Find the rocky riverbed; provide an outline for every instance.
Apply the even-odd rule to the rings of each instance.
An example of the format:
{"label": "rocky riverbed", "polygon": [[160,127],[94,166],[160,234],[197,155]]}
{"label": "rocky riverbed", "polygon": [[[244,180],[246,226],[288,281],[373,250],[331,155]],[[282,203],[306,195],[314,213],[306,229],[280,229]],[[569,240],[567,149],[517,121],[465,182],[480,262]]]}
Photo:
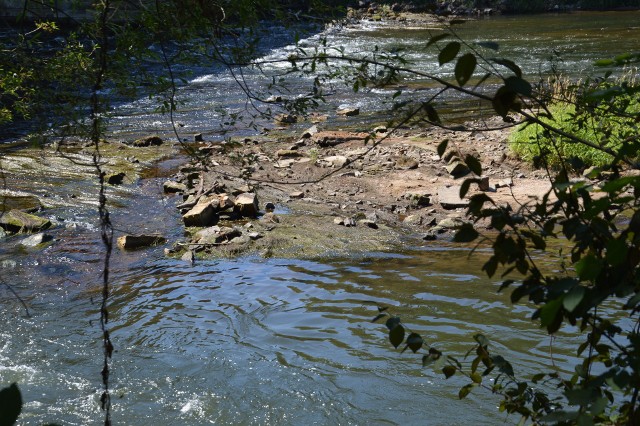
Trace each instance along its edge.
{"label": "rocky riverbed", "polygon": [[[542,172],[533,170],[510,155],[507,144],[508,130],[455,132],[438,128],[390,130],[380,126],[369,134],[331,129],[331,122],[309,123],[309,129],[291,132],[285,126],[255,137],[221,143],[193,142],[201,157],[184,166],[164,187],[169,196],[179,197],[176,203],[182,214],[188,237],[165,251],[188,260],[201,256],[226,256],[244,253],[258,253],[263,256],[310,257],[402,249],[402,244],[432,244],[432,240],[449,240],[455,227],[464,221],[468,198],[459,198],[460,184],[472,174],[459,159],[469,155],[477,157],[484,166],[482,183],[473,187],[468,196],[484,190],[498,203],[522,204],[542,195],[550,188]],[[449,149],[441,158],[436,147],[445,139],[449,140]],[[501,122],[496,119],[483,125],[499,127]]]}

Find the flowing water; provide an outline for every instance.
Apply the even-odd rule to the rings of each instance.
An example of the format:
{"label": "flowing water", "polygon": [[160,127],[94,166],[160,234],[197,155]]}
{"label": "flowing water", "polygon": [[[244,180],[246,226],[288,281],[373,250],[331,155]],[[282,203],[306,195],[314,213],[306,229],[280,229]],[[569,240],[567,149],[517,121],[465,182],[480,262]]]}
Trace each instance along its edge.
{"label": "flowing water", "polygon": [[[112,264],[111,330],[115,348],[112,377],[114,423],[127,425],[288,424],[421,424],[435,425],[516,423],[517,417],[506,417],[495,409],[498,399],[485,391],[476,390],[464,401],[457,400],[457,391],[464,382],[421,367],[419,356],[392,350],[383,325],[369,322],[378,313],[375,304],[384,304],[441,351],[463,355],[476,332],[489,336],[495,350],[510,360],[523,376],[554,365],[561,371],[571,371],[573,360],[568,352],[576,337],[561,332],[553,341],[529,321],[530,309],[509,304],[507,297],[496,292],[498,283],[486,279],[480,269],[486,252],[469,257],[466,249],[439,242],[423,247],[406,247],[398,253],[371,253],[363,257],[312,261],[247,258],[196,262],[195,266],[164,257],[161,248],[132,252],[116,252]],[[20,249],[17,236],[5,239],[0,247],[0,277],[22,297],[31,314],[0,282],[0,386],[18,381],[26,404],[19,424],[38,425],[48,421],[71,425],[97,424],[102,419],[99,407],[101,358],[101,342],[98,324],[102,255],[90,201],[73,208],[61,201],[45,213],[63,224],[52,231],[56,239],[46,250]],[[559,51],[568,62],[567,71],[587,70],[594,59],[639,49],[638,13],[610,14],[604,13],[493,18],[476,22],[462,30],[466,39],[499,41],[503,55],[523,64],[527,74],[549,69],[547,59]],[[162,231],[172,242],[181,236],[181,227],[173,202],[160,196],[161,177],[151,177],[135,185],[114,191],[113,222],[118,230]],[[201,74],[180,93],[188,103],[179,118],[186,132],[204,132],[208,138],[218,137],[219,105],[242,107],[242,99],[227,74]],[[404,45],[418,67],[434,73],[433,58],[419,53],[417,47],[430,37],[424,29],[390,30],[377,23],[329,33],[329,41],[355,51],[377,44],[383,46]],[[112,129],[118,135],[168,130],[167,118],[145,111],[150,105],[145,100],[120,107]],[[51,198],[64,200],[69,193],[91,193],[96,187],[68,180],[61,182],[39,178]],[[380,90],[359,96],[340,90],[331,100],[331,108],[344,103],[371,110],[380,107]],[[271,51],[267,57],[286,57],[293,47]],[[262,77],[247,70],[246,80],[256,86]],[[30,189],[24,181],[18,195]],[[167,171],[149,172],[149,176],[159,176]],[[317,36],[304,41],[313,45]]]}

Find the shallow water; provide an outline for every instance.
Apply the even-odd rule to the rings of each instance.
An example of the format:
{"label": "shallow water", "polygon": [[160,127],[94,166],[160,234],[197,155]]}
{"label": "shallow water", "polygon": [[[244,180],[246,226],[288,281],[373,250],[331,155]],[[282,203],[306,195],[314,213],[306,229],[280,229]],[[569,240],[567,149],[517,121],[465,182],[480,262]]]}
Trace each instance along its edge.
{"label": "shallow water", "polygon": [[[162,248],[115,254],[112,265],[111,330],[116,351],[113,360],[112,385],[115,423],[136,425],[275,424],[495,424],[506,419],[495,410],[498,398],[476,389],[466,401],[457,401],[457,391],[464,382],[456,378],[444,380],[440,374],[420,366],[420,357],[393,350],[386,337],[384,325],[369,322],[377,313],[375,303],[386,305],[438,349],[460,356],[470,347],[474,333],[484,333],[492,340],[495,350],[509,359],[525,375],[554,364],[562,371],[571,371],[573,361],[567,352],[575,338],[563,332],[553,341],[528,320],[529,309],[509,304],[507,296],[496,294],[498,284],[485,278],[480,271],[483,253],[468,259],[466,250],[441,243],[401,249],[399,254],[372,253],[363,258],[341,258],[312,261],[248,258],[199,262],[193,266],[163,257]],[[0,247],[0,276],[24,299],[32,316],[26,317],[24,308],[0,281],[0,385],[19,382],[26,404],[20,424],[35,425],[45,422],[78,425],[99,422],[101,350],[98,324],[102,258],[95,218],[95,185],[76,182],[72,176],[50,179],[44,175],[21,183],[13,195],[45,192],[58,202],[45,213],[61,225],[52,231],[56,239],[46,250],[20,249],[18,236],[5,239]],[[468,39],[500,41],[503,56],[516,55],[528,74],[542,70],[555,49],[569,59],[568,70],[587,70],[594,59],[638,48],[637,12],[620,14],[587,14],[502,17],[480,21],[463,29]],[[172,199],[161,197],[161,177],[177,165],[167,163],[141,181],[111,192],[113,222],[118,233],[126,231],[163,232],[173,243],[183,232]],[[179,118],[185,138],[192,132],[204,132],[207,139],[219,138],[220,105],[245,108],[233,80],[218,73],[202,73],[180,94],[187,102]],[[329,35],[329,41],[353,49],[372,44],[403,45],[422,69],[437,73],[433,59],[418,48],[430,37],[422,28],[388,31],[374,23]],[[153,101],[143,100],[120,107],[112,124],[115,135],[124,139],[141,132],[170,132],[167,117],[152,113]],[[383,90],[356,97],[346,89],[335,94],[325,108],[328,112],[345,103],[376,112]],[[293,46],[272,51],[269,56],[286,56]],[[262,77],[247,71],[247,80],[257,85]],[[67,199],[75,193],[85,197]],[[513,416],[506,423],[518,422]]]}

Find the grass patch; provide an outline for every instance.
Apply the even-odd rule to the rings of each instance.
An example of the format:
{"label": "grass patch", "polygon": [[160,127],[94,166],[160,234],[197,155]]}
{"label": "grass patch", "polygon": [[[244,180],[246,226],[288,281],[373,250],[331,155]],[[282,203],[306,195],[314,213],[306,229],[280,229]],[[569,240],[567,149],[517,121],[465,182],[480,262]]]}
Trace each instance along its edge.
{"label": "grass patch", "polygon": [[[590,99],[586,96],[577,99],[575,103],[565,102],[555,102],[548,107],[552,117],[541,117],[541,121],[576,137],[588,141],[593,145],[611,150],[614,154],[633,160],[637,160],[639,151],[637,136],[640,131],[640,96],[636,93],[600,99],[595,102],[586,102]],[[511,149],[519,158],[538,166],[542,157],[551,168],[556,168],[565,163],[581,166],[578,168],[594,166],[603,167],[620,159],[604,151],[553,133],[536,124],[518,126],[511,134],[508,141]],[[599,92],[586,92],[590,97],[592,93],[602,93],[602,87],[598,87]]]}

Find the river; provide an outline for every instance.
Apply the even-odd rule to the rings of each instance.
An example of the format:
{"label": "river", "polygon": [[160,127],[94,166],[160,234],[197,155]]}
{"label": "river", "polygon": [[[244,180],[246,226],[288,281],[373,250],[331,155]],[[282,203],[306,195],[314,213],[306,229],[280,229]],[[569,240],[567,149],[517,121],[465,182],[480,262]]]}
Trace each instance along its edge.
{"label": "river", "polygon": [[[164,256],[161,248],[115,254],[112,265],[111,328],[115,350],[112,367],[113,416],[114,424],[141,425],[234,425],[369,424],[450,425],[516,423],[520,419],[497,412],[498,397],[477,389],[461,402],[456,395],[464,381],[456,377],[445,380],[442,374],[421,366],[420,356],[395,351],[387,340],[384,325],[369,322],[377,314],[376,303],[386,305],[439,350],[463,356],[477,332],[490,337],[494,350],[513,362],[518,374],[526,375],[554,366],[561,371],[572,371],[573,360],[569,352],[576,338],[567,330],[552,340],[528,319],[532,311],[525,306],[514,306],[480,270],[486,252],[469,257],[466,249],[443,242],[419,247],[408,246],[397,253],[370,253],[365,256],[312,261],[252,258],[204,261],[191,265]],[[26,402],[19,424],[32,426],[51,421],[66,425],[98,424],[102,415],[99,408],[101,357],[101,343],[98,325],[102,254],[90,200],[74,209],[61,202],[46,214],[65,224],[51,231],[57,240],[45,250],[19,249],[17,236],[6,239],[0,248],[1,276],[25,300],[31,316],[6,288],[0,284],[0,385],[18,382]],[[497,17],[475,22],[460,30],[467,40],[500,42],[502,56],[515,58],[529,75],[550,70],[549,58],[559,53],[566,61],[560,68],[573,76],[589,71],[593,60],[640,48],[639,13],[629,12]],[[137,184],[114,191],[113,221],[116,229],[162,231],[173,241],[181,236],[181,224],[171,199],[162,198],[159,189],[166,169],[159,169]],[[217,137],[220,104],[241,107],[241,98],[228,75],[202,73],[180,92],[187,103],[178,118],[185,132],[203,131],[209,138]],[[329,33],[328,41],[355,51],[375,44],[385,47],[403,45],[421,70],[435,73],[434,58],[418,50],[430,36],[421,28],[387,29],[384,25],[372,23]],[[120,107],[111,124],[116,136],[148,132],[170,133],[166,118],[150,112],[148,99]],[[384,92],[375,91],[357,96],[343,90],[331,98],[327,110],[344,103],[373,111]],[[46,187],[52,199],[73,192],[91,193],[93,186],[75,187],[71,177],[66,184]],[[291,46],[271,51],[266,58],[283,57],[293,50]],[[257,85],[262,77],[247,71],[246,80]],[[303,41],[312,45],[318,37]]]}

